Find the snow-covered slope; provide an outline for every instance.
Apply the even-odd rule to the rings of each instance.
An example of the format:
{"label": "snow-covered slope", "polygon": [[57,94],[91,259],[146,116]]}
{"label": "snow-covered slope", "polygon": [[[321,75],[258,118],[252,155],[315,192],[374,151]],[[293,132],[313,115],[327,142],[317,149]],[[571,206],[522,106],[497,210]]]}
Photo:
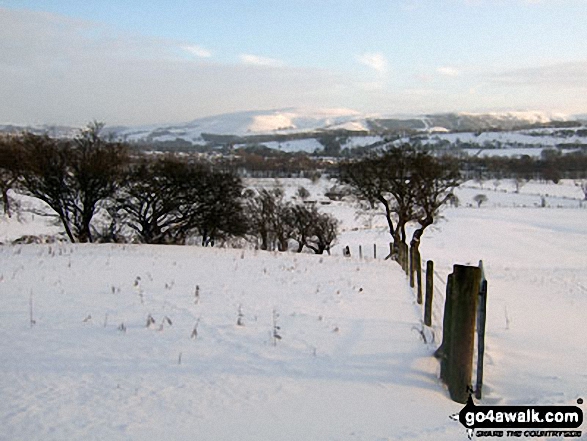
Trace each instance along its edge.
{"label": "snow-covered slope", "polygon": [[[552,146],[559,143],[584,142],[586,137],[561,138],[547,129],[541,132],[513,130],[534,124],[545,124],[551,121],[564,121],[565,117],[561,115],[553,115],[537,112],[513,112],[478,114],[462,113],[427,115],[408,118],[369,116],[347,109],[325,109],[319,110],[291,108],[271,111],[242,112],[198,119],[188,123],[177,125],[130,128],[117,132],[125,139],[132,141],[153,142],[175,141],[179,140],[194,144],[203,144],[209,139],[202,134],[238,137],[250,137],[255,135],[276,136],[308,133],[308,140],[318,132],[341,130],[358,133],[349,139],[359,140],[350,144],[367,145],[360,138],[403,132],[412,133],[417,132],[421,135],[448,141],[454,144],[458,138],[461,142],[490,143],[498,143],[506,147],[522,144]],[[297,150],[296,139],[290,139],[286,151],[309,151],[303,142]],[[282,143],[283,140],[264,139],[263,143],[272,148],[272,143]]]}
{"label": "snow-covered slope", "polygon": [[[564,137],[554,129],[518,130],[533,124],[544,124],[554,121],[559,125],[569,119],[563,115],[555,115],[538,112],[509,112],[480,114],[456,113],[393,117],[362,114],[350,109],[285,108],[272,110],[245,111],[199,118],[186,123],[153,125],[140,127],[106,127],[106,131],[116,137],[127,141],[148,143],[165,142],[174,143],[178,146],[200,145],[209,143],[213,145],[263,142],[272,148],[285,142],[290,143],[282,149],[289,151],[311,151],[307,141],[298,145],[297,140],[312,141],[325,132],[345,131],[340,142],[348,142],[349,146],[369,144],[363,138],[402,133],[409,135],[416,133],[419,137],[429,138],[432,143],[437,139],[455,144],[457,139],[463,142],[498,144],[507,147],[518,147],[522,144],[530,145],[551,146],[561,143],[587,142],[587,136],[570,136],[565,132]],[[66,127],[20,127],[0,125],[0,131],[31,130],[38,133],[48,132],[52,136],[73,137],[80,131]],[[570,122],[571,131],[577,130],[577,123]],[[354,136],[346,137],[354,132]]]}
{"label": "snow-covered slope", "polygon": [[[53,440],[158,440],[162,439],[269,440],[381,439],[392,435],[407,439],[442,439],[454,439],[462,429],[447,418],[462,406],[448,400],[435,375],[435,362],[413,328],[419,326],[409,289],[399,268],[386,262],[363,261],[334,257],[186,247],[53,245],[0,247],[3,311],[0,327],[0,375],[2,439]],[[414,425],[414,414],[427,414],[426,421]],[[30,301],[35,325],[30,326]],[[156,322],[147,327],[149,314]]]}
{"label": "snow-covered slope", "polygon": [[354,128],[366,126],[361,122],[363,117],[357,112],[349,109],[303,109],[290,108],[281,110],[239,112],[196,119],[188,123],[177,125],[130,128],[118,133],[130,141],[151,140],[162,141],[180,139],[195,142],[202,142],[202,133],[217,135],[247,136],[259,134],[292,133],[342,127],[350,123]]}
{"label": "snow-covered slope", "polygon": [[[443,219],[422,237],[422,258],[435,260],[435,343],[423,344],[420,334],[422,313],[397,264],[383,260],[389,236],[380,216],[356,218],[354,207],[341,201],[319,206],[342,220],[342,234],[332,256],[175,246],[46,244],[0,246],[0,440],[158,440],[162,439],[251,440],[466,440],[465,430],[448,417],[463,407],[451,401],[438,379],[438,363],[432,356],[441,333],[443,282],[454,263],[475,265],[483,258],[489,285],[484,398],[480,404],[576,404],[585,394],[587,356],[581,331],[587,309],[587,205],[572,181],[561,184],[527,183],[517,195],[505,180],[493,190],[469,183],[458,193],[462,206],[445,210]],[[300,184],[308,188],[314,200],[321,201],[330,181],[286,180],[286,195],[293,195]],[[15,217],[1,222],[0,239],[5,243],[24,228]],[[490,200],[480,208],[471,205],[474,194],[486,193]],[[22,219],[32,228],[46,220],[38,217]],[[342,258],[341,247],[351,245],[352,258]],[[263,180],[256,185],[275,185],[275,180]],[[535,206],[546,196],[546,208]],[[373,260],[373,243],[379,251]],[[147,326],[149,314],[156,322]],[[357,257],[360,244],[364,258]]]}

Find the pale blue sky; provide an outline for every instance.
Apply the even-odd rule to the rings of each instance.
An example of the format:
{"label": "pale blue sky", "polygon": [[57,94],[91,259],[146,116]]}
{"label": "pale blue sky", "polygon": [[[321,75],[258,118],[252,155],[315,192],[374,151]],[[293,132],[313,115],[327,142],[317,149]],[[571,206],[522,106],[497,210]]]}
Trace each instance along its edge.
{"label": "pale blue sky", "polygon": [[413,114],[449,111],[475,111],[532,110],[566,113],[587,112],[587,0],[362,0],[284,0],[100,1],[0,0],[0,100],[7,105],[0,107],[0,122],[26,123],[41,122],[79,124],[91,119],[106,120],[108,124],[134,124],[184,121],[217,113],[287,107],[348,108],[367,113],[390,114]]}

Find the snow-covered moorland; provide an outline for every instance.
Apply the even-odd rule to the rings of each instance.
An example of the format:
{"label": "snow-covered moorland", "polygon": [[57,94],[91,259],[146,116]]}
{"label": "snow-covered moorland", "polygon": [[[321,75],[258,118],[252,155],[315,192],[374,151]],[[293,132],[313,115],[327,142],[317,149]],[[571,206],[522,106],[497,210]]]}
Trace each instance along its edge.
{"label": "snow-covered moorland", "polygon": [[[466,440],[464,428],[448,418],[463,407],[451,401],[438,378],[438,362],[431,356],[438,342],[425,344],[421,338],[421,311],[398,265],[383,259],[388,236],[379,217],[356,217],[354,207],[344,202],[320,203],[331,182],[283,181],[290,196],[302,183],[324,209],[342,220],[340,239],[331,256],[193,247],[130,245],[4,245],[0,247],[0,440],[157,440],[161,439],[248,440]],[[470,183],[458,192],[462,206],[444,210],[444,218],[423,237],[422,258],[435,260],[439,284],[454,263],[476,264],[483,259],[489,286],[484,404],[576,404],[578,398],[585,398],[587,379],[583,327],[587,312],[587,205],[580,202],[583,195],[570,181],[555,186],[528,182],[517,194],[507,181],[495,185]],[[0,240],[7,244],[21,234],[56,232],[41,218],[24,215],[22,221],[1,219]],[[489,200],[478,209],[472,198],[483,191]],[[352,258],[342,257],[342,246],[350,245]],[[377,259],[373,259],[373,243],[378,247]],[[365,258],[357,257],[360,244]]]}

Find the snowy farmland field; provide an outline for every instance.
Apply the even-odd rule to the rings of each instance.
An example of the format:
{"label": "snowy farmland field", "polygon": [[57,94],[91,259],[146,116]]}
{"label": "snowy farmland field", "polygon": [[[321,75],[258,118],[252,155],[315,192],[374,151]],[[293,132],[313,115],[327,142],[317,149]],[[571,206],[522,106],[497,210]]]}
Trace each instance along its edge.
{"label": "snowy farmland field", "polygon": [[[299,185],[304,185],[323,209],[342,219],[341,236],[332,256],[193,247],[132,245],[73,245],[65,243],[34,245],[7,245],[21,234],[51,234],[59,230],[38,216],[0,221],[0,272],[0,440],[195,440],[466,440],[464,428],[448,418],[463,406],[452,402],[438,378],[438,362],[431,356],[439,341],[424,343],[420,337],[421,311],[398,265],[383,259],[389,239],[380,216],[356,216],[354,206],[344,202],[325,203],[324,193],[333,183],[327,181],[283,180],[287,195],[293,195]],[[507,181],[495,185],[470,183],[458,191],[461,207],[445,209],[443,218],[422,238],[422,257],[435,260],[439,288],[454,263],[475,265],[483,258],[489,289],[484,397],[480,404],[574,404],[586,396],[587,378],[584,323],[587,316],[587,204],[581,202],[582,194],[572,181],[559,184],[527,183],[517,194]],[[471,198],[482,191],[489,199],[479,209]],[[341,248],[349,244],[353,257],[343,258]],[[436,322],[443,303],[437,297]],[[437,341],[441,333],[437,323],[433,329]],[[378,247],[377,259],[373,259],[373,243]],[[357,257],[360,244],[365,258]],[[156,321],[146,327],[149,315]]]}

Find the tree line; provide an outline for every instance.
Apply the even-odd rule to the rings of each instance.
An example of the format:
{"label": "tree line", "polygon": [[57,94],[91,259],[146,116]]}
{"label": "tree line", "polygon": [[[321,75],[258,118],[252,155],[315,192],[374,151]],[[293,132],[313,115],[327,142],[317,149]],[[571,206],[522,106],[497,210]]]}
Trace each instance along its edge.
{"label": "tree line", "polygon": [[106,139],[101,134],[104,124],[92,123],[72,139],[58,139],[27,133],[0,137],[0,183],[4,212],[10,217],[12,209],[9,190],[38,199],[58,218],[70,242],[136,242],[154,244],[182,244],[199,237],[203,246],[214,245],[217,241],[246,240],[265,250],[288,250],[290,241],[296,243],[299,253],[305,248],[319,254],[330,251],[338,232],[338,222],[331,215],[319,212],[315,206],[285,201],[283,189],[248,189],[232,168],[222,164],[200,161],[192,157],[176,155],[136,154],[124,143]]}
{"label": "tree line", "polygon": [[511,157],[503,156],[469,157],[464,159],[464,166],[471,176],[477,178],[490,179],[519,178],[527,180],[534,179],[540,179],[558,183],[560,179],[566,178],[571,179],[587,179],[587,150],[578,150],[564,153],[559,149],[544,149],[541,155],[536,157],[525,155],[518,157]]}

